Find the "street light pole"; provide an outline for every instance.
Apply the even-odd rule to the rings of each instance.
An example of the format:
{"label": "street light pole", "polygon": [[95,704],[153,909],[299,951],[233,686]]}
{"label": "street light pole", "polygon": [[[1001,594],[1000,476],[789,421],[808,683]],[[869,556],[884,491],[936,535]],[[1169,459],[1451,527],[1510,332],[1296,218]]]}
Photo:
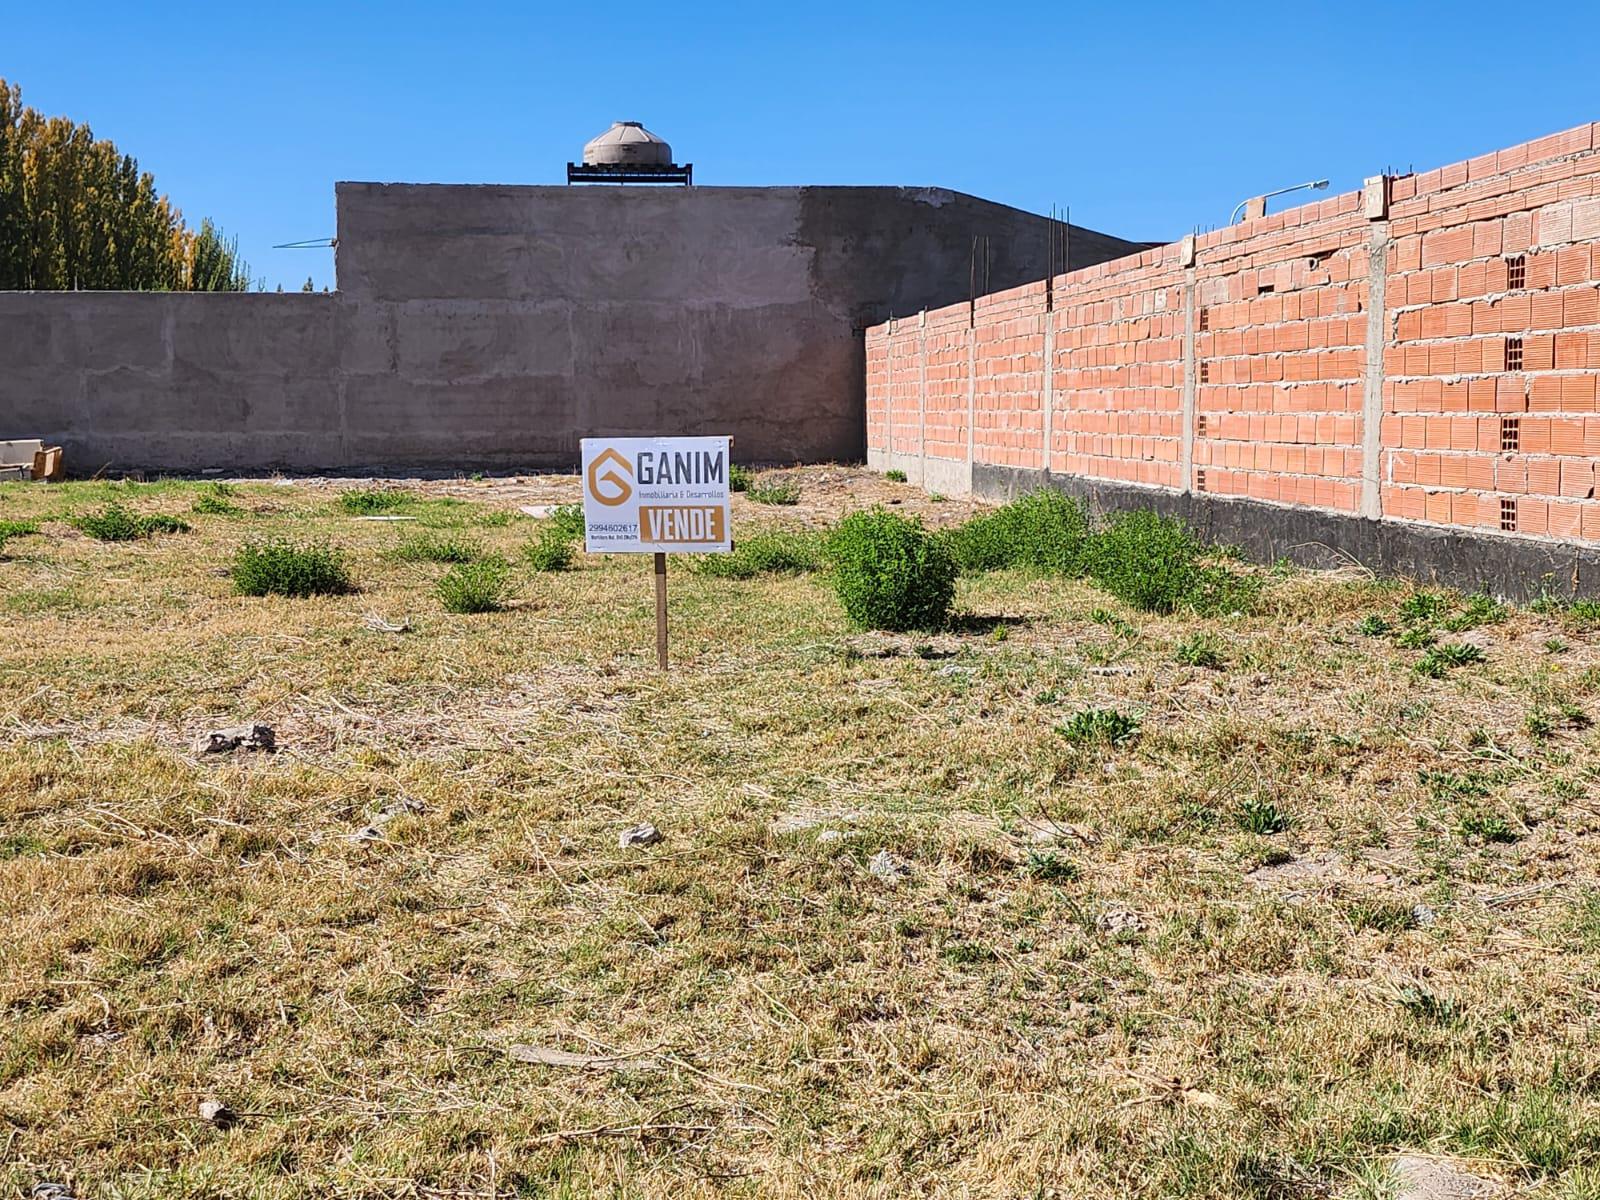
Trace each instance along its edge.
{"label": "street light pole", "polygon": [[1254,199],[1260,199],[1264,203],[1267,199],[1300,190],[1326,190],[1329,186],[1329,179],[1323,179],[1301,183],[1267,192],[1258,197],[1249,197],[1236,206],[1230,219],[1230,224],[1237,223],[1243,210]]}

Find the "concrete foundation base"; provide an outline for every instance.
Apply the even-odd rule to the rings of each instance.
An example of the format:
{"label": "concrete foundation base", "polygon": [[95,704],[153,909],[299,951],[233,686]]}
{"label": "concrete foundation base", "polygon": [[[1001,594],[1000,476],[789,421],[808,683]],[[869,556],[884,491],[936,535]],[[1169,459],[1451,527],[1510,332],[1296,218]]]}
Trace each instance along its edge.
{"label": "concrete foundation base", "polygon": [[1003,501],[1048,485],[1105,512],[1143,508],[1184,519],[1209,541],[1238,546],[1248,558],[1262,563],[1286,559],[1299,565],[1321,569],[1357,565],[1379,575],[1403,577],[1469,590],[1485,590],[1498,597],[1526,602],[1543,594],[1561,598],[1600,596],[1600,549],[1544,540],[1459,531],[1414,523],[1374,519],[1194,493],[1181,493],[1030,470],[980,465],[973,467],[973,490],[980,497]]}
{"label": "concrete foundation base", "polygon": [[919,485],[931,492],[937,492],[947,496],[966,496],[972,492],[972,473],[970,465],[964,461],[893,452],[880,449],[869,449],[866,460],[869,469],[882,473],[892,470],[903,471],[908,482]]}

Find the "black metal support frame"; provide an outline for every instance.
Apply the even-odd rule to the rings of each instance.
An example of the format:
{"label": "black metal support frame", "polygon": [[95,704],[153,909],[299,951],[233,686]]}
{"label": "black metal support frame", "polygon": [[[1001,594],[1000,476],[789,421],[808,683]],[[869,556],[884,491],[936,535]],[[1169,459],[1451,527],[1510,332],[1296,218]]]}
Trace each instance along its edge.
{"label": "black metal support frame", "polygon": [[597,183],[612,184],[626,184],[631,183],[692,185],[693,164],[646,165],[640,164],[582,164],[567,162],[567,181],[569,185]]}

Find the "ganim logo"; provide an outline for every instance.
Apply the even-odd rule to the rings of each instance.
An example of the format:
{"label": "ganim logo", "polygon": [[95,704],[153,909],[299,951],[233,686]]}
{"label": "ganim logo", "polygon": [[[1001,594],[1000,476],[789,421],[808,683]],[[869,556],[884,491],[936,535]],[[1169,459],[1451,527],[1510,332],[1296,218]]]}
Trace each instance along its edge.
{"label": "ganim logo", "polygon": [[[607,506],[618,506],[631,499],[633,488],[630,481],[633,474],[632,465],[614,449],[608,448],[592,460],[587,472],[587,481],[590,494],[601,504]],[[609,464],[616,464],[613,468],[602,471]]]}

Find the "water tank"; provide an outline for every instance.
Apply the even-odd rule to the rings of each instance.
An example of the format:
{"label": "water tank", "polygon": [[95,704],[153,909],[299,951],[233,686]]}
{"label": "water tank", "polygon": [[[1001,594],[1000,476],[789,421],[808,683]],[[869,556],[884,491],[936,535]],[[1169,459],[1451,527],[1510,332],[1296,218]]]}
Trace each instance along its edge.
{"label": "water tank", "polygon": [[646,129],[638,121],[617,121],[603,133],[586,143],[583,154],[583,163],[587,166],[635,165],[650,166],[672,166],[672,154],[670,145]]}

